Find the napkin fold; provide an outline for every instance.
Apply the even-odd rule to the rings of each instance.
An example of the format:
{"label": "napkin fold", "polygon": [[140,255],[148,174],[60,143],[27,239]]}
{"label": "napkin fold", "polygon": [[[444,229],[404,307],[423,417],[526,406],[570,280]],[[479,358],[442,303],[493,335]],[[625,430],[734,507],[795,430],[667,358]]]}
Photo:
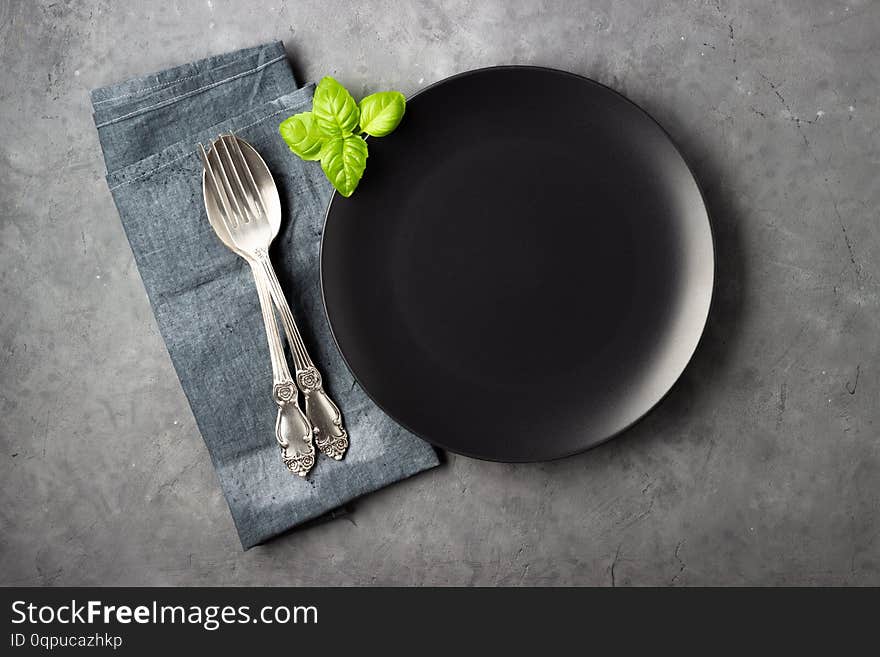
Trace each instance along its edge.
{"label": "napkin fold", "polygon": [[[280,41],[213,57],[92,91],[91,97],[96,125],[107,168],[107,180],[167,349],[209,452],[245,550],[296,525],[325,514],[362,495],[439,464],[434,450],[383,414],[354,381],[332,339],[322,303],[319,276],[319,251],[325,213],[332,191],[317,163],[301,161],[291,153],[278,134],[278,124],[289,115],[310,109],[314,86],[298,87]],[[283,465],[274,437],[276,408],[271,398],[271,367],[257,296],[248,265],[219,242],[207,221],[202,198],[201,165],[196,146],[230,130],[252,144],[267,162],[279,189],[284,221],[270,253],[312,357],[323,372],[325,386],[341,409],[352,444],[342,463],[320,457],[307,481],[293,475]]]}

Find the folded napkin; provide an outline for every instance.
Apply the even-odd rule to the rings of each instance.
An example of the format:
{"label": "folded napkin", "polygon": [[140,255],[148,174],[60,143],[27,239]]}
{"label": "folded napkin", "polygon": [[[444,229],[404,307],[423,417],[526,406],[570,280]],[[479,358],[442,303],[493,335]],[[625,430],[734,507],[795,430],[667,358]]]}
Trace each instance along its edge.
{"label": "folded napkin", "polygon": [[[212,460],[245,550],[302,522],[327,513],[359,496],[439,464],[433,449],[386,417],[356,385],[333,342],[322,305],[319,278],[319,250],[325,212],[332,190],[317,163],[301,161],[290,152],[278,134],[278,122],[292,114],[310,109],[314,86],[298,88],[280,41],[211,58],[93,91],[90,99],[108,173],[106,177],[164,340]],[[307,481],[293,475],[284,467],[274,436],[276,408],[271,398],[271,366],[256,292],[248,265],[220,243],[210,228],[203,205],[198,145],[231,130],[253,145],[267,162],[280,191],[284,221],[270,253],[310,352],[323,373],[326,389],[341,408],[352,444],[342,463],[320,457]]]}

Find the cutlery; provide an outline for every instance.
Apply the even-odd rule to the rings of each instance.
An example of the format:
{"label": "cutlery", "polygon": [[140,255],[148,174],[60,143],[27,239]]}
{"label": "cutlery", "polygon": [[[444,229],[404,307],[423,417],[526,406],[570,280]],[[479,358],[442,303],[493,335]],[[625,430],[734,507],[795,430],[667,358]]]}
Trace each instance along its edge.
{"label": "cutlery", "polygon": [[296,371],[296,382],[305,399],[305,412],[313,427],[315,443],[323,454],[340,461],[349,447],[348,435],[343,425],[341,413],[324,389],[321,375],[308,354],[276,275],[267,256],[262,261],[272,298],[280,312],[285,332],[293,354]]}
{"label": "cutlery", "polygon": [[312,427],[299,405],[297,390],[286,361],[269,290],[263,275],[263,267],[258,258],[258,253],[266,250],[274,234],[269,224],[251,221],[242,210],[238,195],[234,194],[230,178],[233,172],[227,172],[218,143],[225,147],[225,142],[217,140],[208,153],[199,145],[204,168],[203,187],[206,209],[210,224],[221,241],[250,265],[257,290],[268,343],[273,375],[273,399],[278,406],[275,434],[285,466],[292,472],[302,477],[306,476],[315,463],[315,452],[312,440]]}
{"label": "cutlery", "polygon": [[245,221],[260,227],[259,238],[249,257],[260,265],[263,284],[267,287],[272,300],[280,314],[295,366],[295,381],[304,398],[305,413],[311,424],[315,443],[324,454],[336,460],[342,459],[349,445],[348,435],[343,425],[341,413],[324,388],[322,377],[309,354],[268,255],[269,246],[280,228],[281,214],[278,192],[268,167],[253,147],[233,135],[220,135],[213,148],[220,164],[221,181],[228,180],[230,196]]}
{"label": "cutlery", "polygon": [[349,445],[348,435],[343,426],[341,412],[324,389],[322,378],[307,350],[268,254],[269,245],[279,231],[281,220],[280,202],[276,186],[268,167],[253,147],[231,134],[219,137],[220,147],[218,153],[232,172],[231,182],[233,190],[240,193],[240,206],[246,209],[249,220],[261,226],[270,228],[263,247],[255,251],[255,257],[262,266],[265,281],[282,320],[295,365],[295,380],[304,398],[305,413],[312,424],[315,444],[327,456],[337,460],[342,459]]}
{"label": "cutlery", "polygon": [[305,478],[315,462],[315,453],[311,438],[312,428],[298,404],[297,393],[287,365],[277,326],[270,295],[263,281],[256,281],[264,323],[267,327],[267,338],[270,344],[270,357],[273,367],[273,398],[279,406],[275,429],[277,441],[281,448],[283,462],[290,471]]}

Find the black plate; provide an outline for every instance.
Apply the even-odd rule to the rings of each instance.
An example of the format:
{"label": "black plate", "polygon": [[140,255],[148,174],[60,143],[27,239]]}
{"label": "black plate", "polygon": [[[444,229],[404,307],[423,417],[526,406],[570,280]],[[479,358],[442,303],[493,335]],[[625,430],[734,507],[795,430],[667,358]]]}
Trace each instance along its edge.
{"label": "black plate", "polygon": [[714,251],[707,210],[691,171],[663,129],[637,105],[600,84],[566,72],[530,67],[497,67],[460,74],[427,88],[411,98],[402,125],[390,137],[369,140],[368,169],[353,197],[333,196],[326,221],[321,262],[325,304],[336,342],[359,383],[377,404],[404,426],[434,444],[465,455],[500,461],[544,460],[576,453],[610,438],[642,417],[667,393],[692,357],[707,319],[714,281]]}

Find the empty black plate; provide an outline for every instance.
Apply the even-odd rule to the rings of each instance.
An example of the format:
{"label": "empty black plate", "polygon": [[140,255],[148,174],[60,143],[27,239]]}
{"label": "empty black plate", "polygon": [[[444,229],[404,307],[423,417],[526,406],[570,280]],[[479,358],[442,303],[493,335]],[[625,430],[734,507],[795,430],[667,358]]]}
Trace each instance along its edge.
{"label": "empty black plate", "polygon": [[600,84],[566,72],[532,67],[497,67],[460,74],[425,89],[411,98],[401,127],[387,138],[369,140],[368,169],[353,197],[333,196],[326,221],[321,260],[325,305],[336,342],[360,385],[392,418],[431,443],[465,455],[500,461],[544,460],[572,454],[610,438],[643,416],[667,393],[692,357],[707,319],[714,279],[714,250],[707,211],[691,171],[663,129],[637,105]]}

